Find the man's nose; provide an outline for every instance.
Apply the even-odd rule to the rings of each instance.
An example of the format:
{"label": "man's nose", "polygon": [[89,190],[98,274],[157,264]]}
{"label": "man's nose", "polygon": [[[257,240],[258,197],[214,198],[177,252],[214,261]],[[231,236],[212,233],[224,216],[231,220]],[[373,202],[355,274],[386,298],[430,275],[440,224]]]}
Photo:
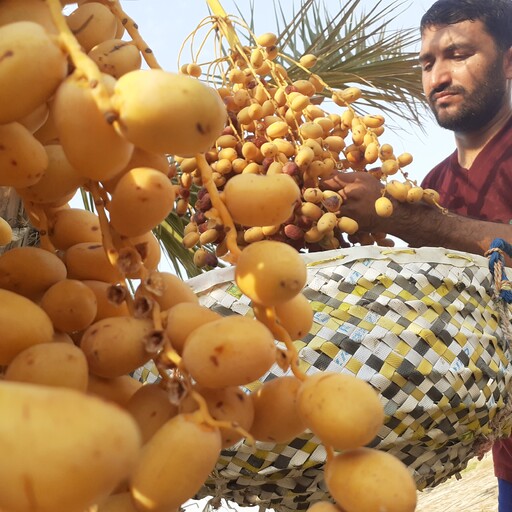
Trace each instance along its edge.
{"label": "man's nose", "polygon": [[433,65],[431,70],[429,74],[429,82],[431,89],[437,90],[442,89],[450,84],[452,79],[451,76],[451,68],[448,62],[444,61],[436,61]]}

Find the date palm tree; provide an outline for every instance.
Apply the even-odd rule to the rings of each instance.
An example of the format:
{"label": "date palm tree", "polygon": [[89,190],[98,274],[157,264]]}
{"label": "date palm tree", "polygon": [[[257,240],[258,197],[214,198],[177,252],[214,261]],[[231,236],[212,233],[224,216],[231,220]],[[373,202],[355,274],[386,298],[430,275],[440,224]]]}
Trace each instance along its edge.
{"label": "date palm tree", "polygon": [[[251,1],[247,12],[235,4],[238,16],[256,34],[274,30],[278,33],[279,49],[287,58],[282,62],[292,80],[303,78],[304,71],[296,65],[289,66],[290,61],[298,61],[303,54],[311,53],[319,57],[314,72],[333,88],[340,89],[355,85],[363,90],[363,100],[358,102],[358,109],[362,111],[377,111],[388,116],[387,126],[392,129],[407,126],[421,127],[426,105],[422,90],[417,55],[414,46],[420,40],[417,28],[394,30],[389,29],[390,23],[411,7],[411,3],[398,0],[380,0],[373,2],[354,0],[339,3],[337,9],[321,0],[303,0],[290,11],[290,1],[274,0],[274,27],[254,26],[258,5],[255,0]],[[190,277],[201,272],[193,263],[191,251],[184,250],[180,241],[187,219],[173,214],[155,231],[177,273],[185,273]],[[362,9],[369,3],[369,10]],[[252,42],[241,40],[243,44]]]}

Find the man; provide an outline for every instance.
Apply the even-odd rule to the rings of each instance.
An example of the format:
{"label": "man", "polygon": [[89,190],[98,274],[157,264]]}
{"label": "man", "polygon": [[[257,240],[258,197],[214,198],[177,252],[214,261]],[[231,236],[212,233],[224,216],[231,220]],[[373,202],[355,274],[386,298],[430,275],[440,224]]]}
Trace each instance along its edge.
{"label": "man", "polygon": [[[450,211],[444,214],[439,208],[422,203],[394,203],[394,214],[387,218],[379,217],[368,205],[382,195],[381,183],[368,173],[353,173],[339,174],[325,182],[324,187],[339,190],[345,201],[341,213],[357,220],[361,231],[386,233],[396,236],[412,246],[439,246],[483,255],[495,238],[502,238],[512,244],[512,0],[437,0],[422,18],[420,59],[424,92],[439,125],[454,132],[456,151],[428,174],[422,185],[439,191],[442,205]],[[494,444],[493,450],[495,473],[499,482],[499,512],[512,512],[512,438]]]}

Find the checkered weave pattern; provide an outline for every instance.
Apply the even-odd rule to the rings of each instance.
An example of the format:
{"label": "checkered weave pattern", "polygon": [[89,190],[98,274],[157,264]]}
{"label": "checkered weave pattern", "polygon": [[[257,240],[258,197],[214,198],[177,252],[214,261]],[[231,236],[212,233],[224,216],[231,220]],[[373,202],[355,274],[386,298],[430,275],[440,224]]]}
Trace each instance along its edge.
{"label": "checkered weave pattern", "polygon": [[[415,250],[362,247],[304,256],[308,267],[308,282],[304,292],[314,310],[314,325],[306,338],[296,342],[303,372],[327,371],[349,373],[370,383],[380,394],[386,416],[385,424],[371,446],[393,453],[409,467],[420,489],[438,484],[462,470],[489,436],[498,437],[510,434],[511,423],[508,419],[497,421],[507,404],[511,369],[509,346],[501,325],[510,318],[502,318],[495,307],[493,282],[485,258],[433,248]],[[326,452],[317,437],[307,431],[287,445],[257,442],[253,448],[242,442],[221,453],[215,472],[197,497],[219,496],[243,505],[255,505],[282,510],[305,510],[316,501],[329,498],[323,480]],[[222,314],[252,315],[249,301],[234,284],[232,269],[224,269],[190,280],[202,304]],[[268,373],[248,388],[254,391],[262,382],[286,374],[275,364]]]}

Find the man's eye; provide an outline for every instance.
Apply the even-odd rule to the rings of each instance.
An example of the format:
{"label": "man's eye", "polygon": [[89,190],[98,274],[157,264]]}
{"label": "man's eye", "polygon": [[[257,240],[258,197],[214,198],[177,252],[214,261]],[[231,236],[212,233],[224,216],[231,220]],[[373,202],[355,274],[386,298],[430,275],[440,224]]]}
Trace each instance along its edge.
{"label": "man's eye", "polygon": [[432,63],[428,62],[423,62],[421,66],[422,71],[427,71],[431,70],[432,66]]}

